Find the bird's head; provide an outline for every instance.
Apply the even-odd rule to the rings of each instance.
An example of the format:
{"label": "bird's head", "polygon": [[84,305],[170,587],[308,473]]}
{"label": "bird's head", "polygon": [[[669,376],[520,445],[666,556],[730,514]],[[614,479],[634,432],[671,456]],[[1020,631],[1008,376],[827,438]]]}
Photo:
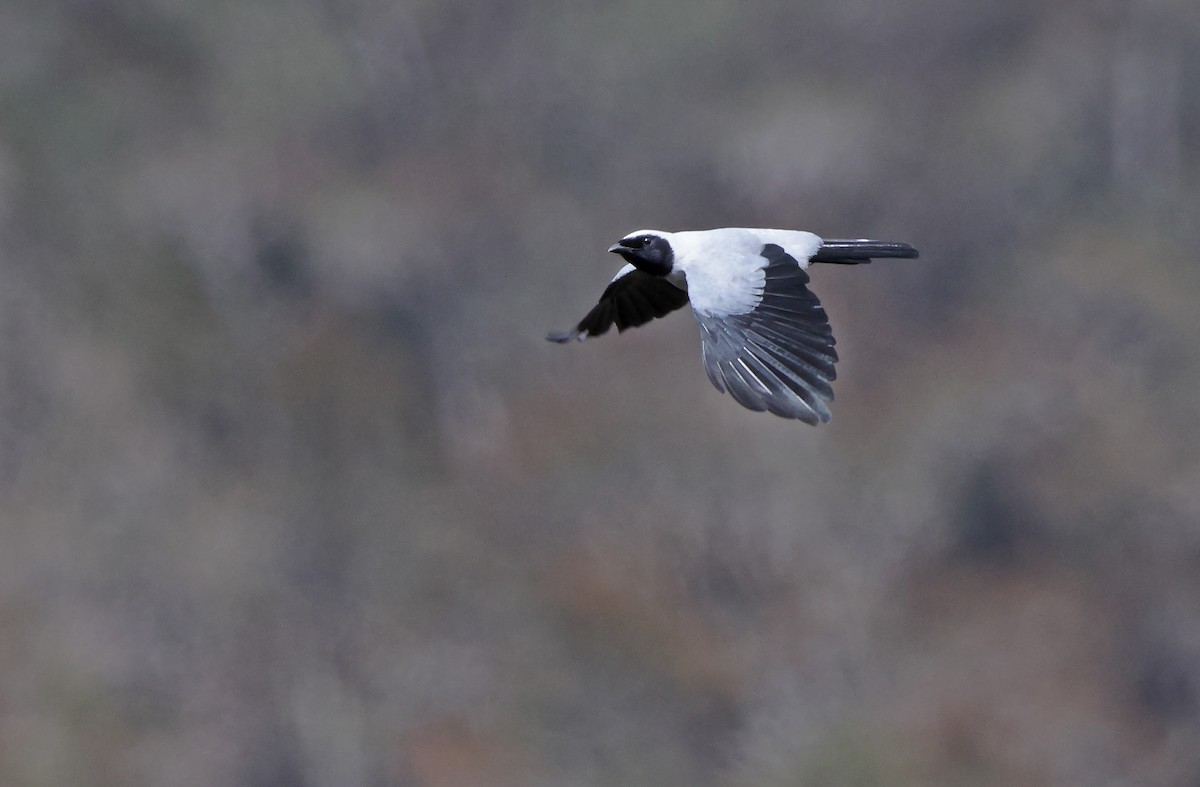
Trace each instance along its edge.
{"label": "bird's head", "polygon": [[649,230],[642,230],[626,236],[608,249],[609,252],[616,253],[643,272],[659,276],[666,276],[674,267],[674,254],[670,241],[660,232]]}

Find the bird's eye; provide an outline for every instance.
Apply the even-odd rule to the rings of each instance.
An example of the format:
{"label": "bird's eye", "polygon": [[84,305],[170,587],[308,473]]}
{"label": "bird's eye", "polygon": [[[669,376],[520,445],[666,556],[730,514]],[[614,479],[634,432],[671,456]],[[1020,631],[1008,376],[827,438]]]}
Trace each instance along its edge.
{"label": "bird's eye", "polygon": [[642,246],[650,246],[653,241],[652,237],[646,236],[641,239]]}

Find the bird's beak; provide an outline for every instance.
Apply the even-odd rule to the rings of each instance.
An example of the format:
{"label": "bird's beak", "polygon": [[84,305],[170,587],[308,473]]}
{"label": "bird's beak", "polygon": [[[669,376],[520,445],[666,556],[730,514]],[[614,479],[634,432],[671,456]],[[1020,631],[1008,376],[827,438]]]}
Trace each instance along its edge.
{"label": "bird's beak", "polygon": [[628,251],[628,248],[619,243],[614,244],[608,248],[608,252],[613,253],[620,253],[623,251]]}

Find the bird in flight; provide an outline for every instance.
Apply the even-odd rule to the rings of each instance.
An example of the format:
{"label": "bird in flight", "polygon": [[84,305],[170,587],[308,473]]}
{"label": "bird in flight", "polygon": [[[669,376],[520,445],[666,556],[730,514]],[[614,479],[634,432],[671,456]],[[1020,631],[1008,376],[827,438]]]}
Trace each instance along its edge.
{"label": "bird in flight", "polygon": [[919,252],[907,243],[866,240],[825,240],[810,232],[772,229],[722,228],[709,230],[674,232],[643,230],[631,233],[608,249],[627,261],[604,291],[597,305],[570,331],[550,333],[547,340],[566,343],[604,334],[615,324],[619,332],[646,323],[690,303],[701,330],[703,365],[712,384],[752,411],[762,411],[814,425],[831,419],[828,404],[834,397],[830,383],[836,378],[834,340],[826,313],[807,285],[810,279],[805,270],[811,263],[859,264],[883,257],[916,258]]}

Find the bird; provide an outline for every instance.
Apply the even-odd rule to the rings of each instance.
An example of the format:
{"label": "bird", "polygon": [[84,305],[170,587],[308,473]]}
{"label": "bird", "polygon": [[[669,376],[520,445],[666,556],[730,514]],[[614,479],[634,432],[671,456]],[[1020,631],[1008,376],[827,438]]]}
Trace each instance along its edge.
{"label": "bird", "polygon": [[838,357],[827,314],[808,286],[810,279],[806,270],[811,263],[862,264],[877,258],[918,258],[918,251],[908,243],[862,239],[824,239],[808,231],[746,228],[721,228],[672,232],[644,228],[627,235],[607,249],[627,262],[605,288],[598,302],[572,330],[548,334],[550,342],[569,343],[603,335],[615,324],[619,333],[665,316],[689,303],[700,328],[703,364],[711,384],[746,408],[814,425],[829,422]]}

